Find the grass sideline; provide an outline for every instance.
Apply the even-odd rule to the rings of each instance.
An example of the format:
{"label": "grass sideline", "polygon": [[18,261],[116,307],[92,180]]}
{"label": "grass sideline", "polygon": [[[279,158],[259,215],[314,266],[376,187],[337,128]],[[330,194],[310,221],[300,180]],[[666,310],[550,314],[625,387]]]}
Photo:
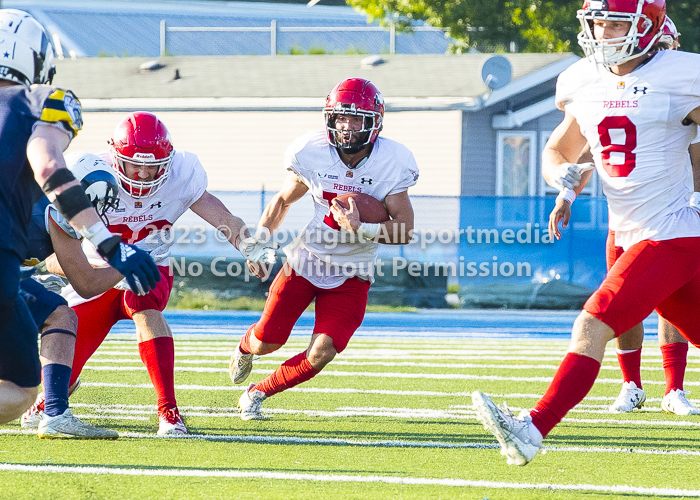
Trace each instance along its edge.
{"label": "grass sideline", "polygon": [[[0,498],[5,499],[281,499],[331,498],[340,500],[389,498],[412,499],[602,499],[700,496],[700,449],[697,438],[700,418],[667,415],[659,410],[664,378],[657,343],[646,342],[642,367],[648,398],[644,410],[618,416],[606,412],[621,387],[613,346],[609,346],[598,381],[587,398],[547,437],[545,451],[526,467],[507,466],[493,439],[475,419],[469,395],[476,388],[493,395],[497,401],[507,400],[514,412],[531,407],[545,389],[568,345],[566,340],[496,339],[467,340],[370,337],[357,338],[322,374],[300,387],[266,400],[264,410],[270,420],[242,422],[234,408],[244,386],[232,387],[226,366],[233,344],[229,336],[176,336],[176,389],[180,407],[192,435],[187,438],[157,438],[154,394],[132,335],[110,335],[83,371],[83,385],[71,400],[74,412],[88,421],[118,430],[123,436],[116,442],[41,440],[20,431],[17,422],[0,427]],[[282,350],[256,361],[250,381],[259,381],[286,359],[306,348],[307,338],[293,338]],[[690,350],[687,385],[694,389],[700,365],[698,351]]]}

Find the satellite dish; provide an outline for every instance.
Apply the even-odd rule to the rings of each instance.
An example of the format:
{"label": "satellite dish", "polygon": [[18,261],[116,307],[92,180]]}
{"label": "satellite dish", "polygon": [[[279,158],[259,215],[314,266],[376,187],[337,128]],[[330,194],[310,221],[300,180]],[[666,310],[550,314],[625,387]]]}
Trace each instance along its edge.
{"label": "satellite dish", "polygon": [[482,64],[480,71],[483,82],[491,91],[505,87],[511,81],[512,75],[512,66],[506,57],[499,55],[486,59]]}

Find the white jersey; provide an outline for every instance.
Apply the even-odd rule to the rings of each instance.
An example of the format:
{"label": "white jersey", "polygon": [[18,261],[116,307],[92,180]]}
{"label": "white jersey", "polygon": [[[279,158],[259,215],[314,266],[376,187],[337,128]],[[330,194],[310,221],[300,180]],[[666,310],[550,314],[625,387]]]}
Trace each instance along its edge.
{"label": "white jersey", "polygon": [[315,285],[322,288],[333,288],[339,286],[347,278],[355,276],[374,281],[374,265],[379,245],[372,241],[361,240],[354,235],[333,228],[335,221],[330,213],[330,201],[336,196],[351,192],[367,194],[382,201],[389,195],[403,192],[416,183],[419,173],[414,157],[406,147],[389,139],[378,137],[367,161],[361,166],[351,169],[342,162],[335,147],[329,145],[325,130],[304,135],[293,142],[286,151],[284,163],[287,170],[292,171],[309,189],[314,201],[314,216],[294,241],[284,249],[290,264],[302,275]]}
{"label": "white jersey", "polygon": [[[109,209],[106,214],[109,221],[109,230],[113,233],[121,233],[123,242],[132,244],[148,252],[158,248],[159,259],[155,263],[160,266],[168,266],[171,247],[174,242],[172,226],[185,211],[204,194],[207,187],[207,175],[197,156],[189,152],[176,150],[172,162],[168,178],[153,196],[138,199],[132,198],[120,183],[119,202],[117,209]],[[83,250],[92,266],[101,267],[108,266],[90,243],[83,242]],[[82,298],[69,286],[62,293],[71,306],[87,301]],[[111,165],[112,159],[108,152],[97,154]]]}
{"label": "white jersey", "polygon": [[616,244],[625,248],[646,239],[658,241],[682,237],[700,236],[700,219],[687,202],[693,189],[691,167],[688,148],[699,131],[695,124],[686,125],[682,122],[692,110],[700,106],[700,56],[679,51],[663,51],[628,75],[618,76],[587,59],[576,62],[559,76],[556,94],[557,106],[573,115],[590,146],[609,206],[610,228],[616,232]]}

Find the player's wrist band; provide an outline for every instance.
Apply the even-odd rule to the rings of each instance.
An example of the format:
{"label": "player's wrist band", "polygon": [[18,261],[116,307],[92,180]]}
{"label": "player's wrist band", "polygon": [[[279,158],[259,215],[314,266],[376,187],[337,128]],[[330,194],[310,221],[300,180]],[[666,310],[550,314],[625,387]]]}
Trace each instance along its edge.
{"label": "player's wrist band", "polygon": [[234,247],[238,250],[240,250],[240,247],[241,237],[239,233],[234,239],[233,244]]}
{"label": "player's wrist band", "polygon": [[42,187],[43,192],[47,195],[55,189],[65,184],[76,180],[76,179],[72,172],[66,168],[59,168],[52,173],[46,180]]}
{"label": "player's wrist band", "polygon": [[380,223],[370,223],[362,222],[360,226],[357,231],[358,236],[367,240],[371,240],[374,239],[379,231]]}
{"label": "player's wrist band", "polygon": [[559,194],[557,197],[557,200],[562,199],[566,201],[571,205],[574,201],[576,197],[576,194],[574,190],[569,188],[564,188]]}
{"label": "player's wrist band", "polygon": [[113,237],[115,235],[109,231],[102,221],[94,224],[90,228],[82,227],[79,231],[82,236],[87,240],[91,242],[96,248],[103,242]]}
{"label": "player's wrist band", "polygon": [[69,221],[82,211],[93,207],[82,186],[78,185],[69,188],[56,196],[53,202],[54,205],[61,214]]}

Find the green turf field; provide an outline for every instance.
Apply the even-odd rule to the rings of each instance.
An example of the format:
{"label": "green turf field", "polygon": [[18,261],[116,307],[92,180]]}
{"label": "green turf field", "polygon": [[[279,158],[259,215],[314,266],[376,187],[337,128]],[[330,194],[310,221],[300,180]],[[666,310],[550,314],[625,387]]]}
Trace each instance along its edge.
{"label": "green turf field", "polygon": [[[612,416],[605,410],[620,390],[620,376],[613,348],[609,349],[598,381],[590,394],[545,441],[545,451],[526,467],[507,466],[493,439],[475,419],[469,395],[476,388],[491,394],[498,403],[505,399],[514,412],[534,405],[563,356],[568,342],[557,340],[475,340],[359,338],[321,374],[304,385],[267,400],[264,407],[270,420],[242,422],[236,411],[237,399],[245,387],[231,387],[226,365],[233,345],[230,337],[202,336],[176,336],[176,386],[179,405],[191,434],[186,438],[158,438],[155,397],[132,336],[112,335],[82,372],[82,387],[71,400],[75,415],[119,431],[123,437],[113,442],[45,440],[19,430],[18,422],[0,427],[0,499],[385,499],[597,499],[601,498],[700,497],[700,416],[680,417],[664,414],[659,407],[664,385],[660,354],[655,342],[644,346],[643,373],[648,399],[644,411]],[[295,336],[283,350],[256,361],[250,381],[258,381],[288,358],[304,349],[307,339]],[[685,389],[698,390],[699,352],[691,348]]]}

